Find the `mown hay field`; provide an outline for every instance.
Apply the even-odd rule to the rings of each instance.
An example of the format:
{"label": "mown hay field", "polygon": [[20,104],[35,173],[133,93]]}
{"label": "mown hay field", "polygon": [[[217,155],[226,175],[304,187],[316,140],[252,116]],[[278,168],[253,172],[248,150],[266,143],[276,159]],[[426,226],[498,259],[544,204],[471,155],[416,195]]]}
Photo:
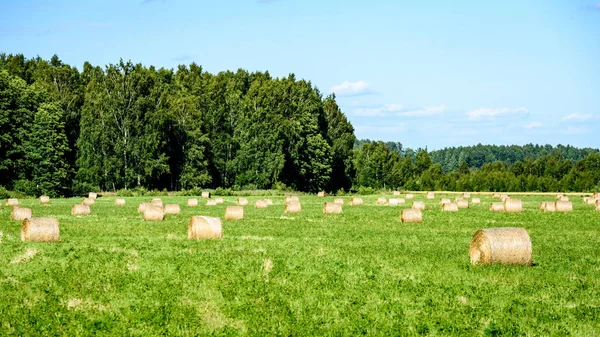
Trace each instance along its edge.
{"label": "mown hay field", "polygon": [[[31,208],[35,217],[56,217],[60,224],[60,243],[21,242],[21,222],[10,220],[11,207],[0,206],[0,335],[118,335],[147,336],[170,335],[360,335],[555,335],[600,336],[600,213],[577,197],[571,197],[575,211],[567,213],[545,213],[538,210],[540,201],[553,201],[553,196],[520,196],[525,210],[521,213],[489,212],[490,196],[481,196],[481,204],[454,212],[441,212],[440,197],[452,197],[437,193],[434,200],[427,200],[425,194],[415,194],[415,201],[425,201],[422,223],[400,223],[400,212],[410,204],[395,207],[375,204],[378,196],[362,196],[364,205],[350,207],[346,196],[342,214],[323,214],[323,205],[336,197],[301,196],[302,213],[284,213],[284,197],[270,197],[274,202],[265,209],[253,208],[258,197],[248,197],[249,205],[244,207],[244,220],[224,221],[225,207],[238,204],[236,197],[226,197],[223,205],[205,206],[202,198],[198,207],[186,207],[188,197],[162,197],[164,204],[180,204],[181,214],[167,214],[163,221],[145,222],[137,211],[138,202],[150,201],[150,197],[126,198],[126,206],[114,206],[115,197],[98,197],[88,216],[71,216],[71,207],[82,199],[52,199],[49,205],[40,205],[38,200],[21,200],[21,206]],[[470,265],[469,245],[475,230],[493,227],[526,227],[533,246],[533,266]],[[223,226],[222,240],[188,240],[188,223],[192,215],[220,216]]]}

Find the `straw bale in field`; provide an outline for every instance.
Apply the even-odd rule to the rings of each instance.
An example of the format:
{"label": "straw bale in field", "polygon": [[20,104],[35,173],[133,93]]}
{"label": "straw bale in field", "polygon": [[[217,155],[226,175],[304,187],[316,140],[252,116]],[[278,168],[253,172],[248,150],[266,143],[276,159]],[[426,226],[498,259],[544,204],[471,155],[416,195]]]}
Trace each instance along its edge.
{"label": "straw bale in field", "polygon": [[470,192],[464,192],[462,195],[463,198],[467,199],[471,198],[471,196]]}
{"label": "straw bale in field", "polygon": [[573,211],[573,207],[572,202],[568,201],[556,201],[555,204],[555,208],[557,212],[569,212]]}
{"label": "straw bale in field", "polygon": [[151,205],[147,205],[143,213],[143,219],[146,221],[163,221],[164,217],[164,211],[162,206],[155,205],[149,204]]}
{"label": "straw bale in field", "polygon": [[379,197],[378,199],[377,197],[376,204],[381,205],[385,205],[387,202],[386,198],[384,197]]}
{"label": "straw bale in field", "polygon": [[559,193],[556,195],[556,199],[559,200],[564,196],[563,194]]}
{"label": "straw bale in field", "polygon": [[452,203],[451,199],[447,198],[441,198],[439,204],[444,205],[442,204],[448,203]]}
{"label": "straw bale in field", "polygon": [[91,210],[89,206],[89,205],[80,204],[76,204],[72,206],[72,209],[71,214],[74,215],[89,215],[91,214]]}
{"label": "straw bale in field", "polygon": [[201,193],[201,198],[211,198],[211,193],[209,192],[205,192],[207,191]]}
{"label": "straw bale in field", "polygon": [[301,212],[301,205],[299,201],[292,201],[290,202],[285,204],[284,211],[286,213],[297,213]]}
{"label": "straw bale in field", "polygon": [[295,196],[290,196],[285,198],[285,203],[294,202],[299,202],[299,197]]}
{"label": "straw bale in field", "polygon": [[22,226],[21,239],[23,241],[46,242],[52,242],[60,240],[59,224],[57,219],[53,218],[28,218],[23,220]]}
{"label": "straw bale in field", "polygon": [[418,222],[422,222],[422,214],[421,210],[417,209],[403,209],[401,213],[401,221],[404,223]]}
{"label": "straw bale in field", "polygon": [[248,205],[249,202],[248,201],[246,198],[238,198],[237,201],[237,205],[239,206],[243,206]]}
{"label": "straw bale in field", "polygon": [[8,198],[6,202],[6,206],[18,206],[19,204],[19,203],[18,199],[14,198]]}
{"label": "straw bale in field", "polygon": [[458,212],[459,208],[457,204],[455,203],[446,203],[442,204],[442,211],[445,212]]}
{"label": "straw bale in field", "polygon": [[28,208],[18,207],[20,206],[15,206],[12,208],[11,215],[11,220],[22,221],[26,219],[28,219],[32,217],[32,210]]}
{"label": "straw bale in field", "polygon": [[176,214],[180,214],[180,212],[181,210],[179,205],[177,204],[166,204],[165,206],[164,204],[164,209],[163,211],[165,215],[168,214],[174,215]]}
{"label": "straw bale in field", "polygon": [[555,212],[556,210],[556,202],[541,202],[540,205],[540,210],[544,211],[545,212]]}
{"label": "straw bale in field", "polygon": [[389,200],[388,198],[387,204],[390,206],[398,206],[399,204],[399,199],[397,198],[390,198]]}
{"label": "straw bale in field", "polygon": [[215,199],[211,199],[207,200],[205,205],[208,206],[214,206],[218,205],[218,201]]}
{"label": "straw bale in field", "polygon": [[258,200],[256,201],[255,202],[255,208],[260,209],[264,209],[268,207],[268,205],[266,201],[264,200]]}
{"label": "straw bale in field", "polygon": [[326,195],[327,194],[323,191],[319,192],[318,193],[318,197],[325,197]]}
{"label": "straw bale in field", "polygon": [[328,214],[341,214],[342,212],[342,205],[337,203],[331,202],[327,202],[324,204],[323,213]]}
{"label": "straw bale in field", "polygon": [[244,218],[244,208],[241,206],[228,206],[226,209],[225,216],[225,220],[243,220]]}
{"label": "straw bale in field", "polygon": [[429,200],[431,200],[435,199],[435,193],[433,192],[427,192],[426,198]]}
{"label": "straw bale in field", "polygon": [[352,197],[349,203],[350,206],[354,206],[363,205],[363,200],[360,198],[354,197],[353,199]]}
{"label": "straw bale in field", "polygon": [[117,206],[125,206],[126,202],[126,200],[122,198],[118,198],[117,200],[116,198],[114,204]]}
{"label": "straw bale in field", "polygon": [[138,213],[143,213],[145,209],[148,205],[152,205],[151,203],[147,202],[143,202],[139,204],[137,210]]}
{"label": "straw bale in field", "polygon": [[504,207],[504,203],[500,202],[492,202],[494,203],[490,203],[490,208],[489,206],[490,211],[497,212],[503,212],[505,211]]}
{"label": "straw bale in field", "polygon": [[215,198],[214,200],[216,203],[217,204],[222,204],[224,203],[224,199],[221,197],[217,197],[219,198]]}
{"label": "straw bale in field", "polygon": [[187,206],[190,207],[198,207],[199,203],[198,199],[196,198],[191,198],[187,200]]}
{"label": "straw bale in field", "polygon": [[595,205],[597,200],[599,199],[594,198],[590,198],[587,200],[587,204],[591,205]]}
{"label": "straw bale in field", "polygon": [[85,205],[86,205],[90,206],[95,204],[95,199],[91,198],[85,198],[82,200],[82,204]]}
{"label": "straw bale in field", "polygon": [[467,200],[463,199],[458,199],[460,200],[456,200],[455,202],[460,209],[465,209],[469,208],[469,204]]}
{"label": "straw bale in field", "polygon": [[504,200],[505,213],[506,212],[521,212],[523,211],[522,202],[520,199],[509,198]]}
{"label": "straw bale in field", "polygon": [[411,209],[424,210],[425,208],[425,203],[422,201],[413,201]]}
{"label": "straw bale in field", "polygon": [[51,197],[43,195],[45,196],[40,196],[39,201],[40,204],[49,204],[50,202],[50,198]]}
{"label": "straw bale in field", "polygon": [[188,227],[188,239],[221,239],[223,235],[221,220],[215,217],[201,216],[191,216]]}
{"label": "straw bale in field", "polygon": [[494,194],[493,192],[492,198],[498,199],[502,198],[501,197],[500,193],[495,192]]}
{"label": "straw bale in field", "polygon": [[488,265],[493,264],[518,265],[530,266],[532,263],[532,244],[528,232],[523,228],[490,228],[476,231],[471,242],[469,251],[471,263]]}
{"label": "straw bale in field", "polygon": [[163,207],[163,202],[161,198],[153,198],[150,203],[155,206],[158,206]]}
{"label": "straw bale in field", "polygon": [[558,200],[558,201],[567,202],[569,201],[569,198],[565,196],[561,196]]}
{"label": "straw bale in field", "polygon": [[97,195],[98,197],[97,193],[93,192],[89,192],[88,197],[88,198],[96,200],[94,199],[97,199]]}

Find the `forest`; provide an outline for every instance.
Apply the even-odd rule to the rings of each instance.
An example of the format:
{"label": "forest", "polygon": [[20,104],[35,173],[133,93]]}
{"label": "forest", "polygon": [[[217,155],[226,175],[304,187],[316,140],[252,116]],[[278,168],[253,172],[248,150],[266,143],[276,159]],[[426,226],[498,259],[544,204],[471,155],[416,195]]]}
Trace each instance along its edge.
{"label": "forest", "polygon": [[241,189],[290,189],[299,191],[366,192],[382,189],[481,191],[581,191],[600,190],[600,155],[597,149],[580,149],[569,146],[504,146],[484,145],[450,148],[429,152],[425,149],[404,148],[400,142],[382,142],[356,139],[353,127],[338,105],[334,95],[325,95],[309,81],[298,79],[292,74],[283,78],[274,78],[268,72],[228,71],[211,74],[195,63],[166,69],[123,61],[101,67],[85,62],[81,69],[64,63],[55,55],[49,60],[0,53],[0,188],[28,195],[70,196],[84,194],[92,190],[114,191],[139,189],[176,191],[206,188]]}

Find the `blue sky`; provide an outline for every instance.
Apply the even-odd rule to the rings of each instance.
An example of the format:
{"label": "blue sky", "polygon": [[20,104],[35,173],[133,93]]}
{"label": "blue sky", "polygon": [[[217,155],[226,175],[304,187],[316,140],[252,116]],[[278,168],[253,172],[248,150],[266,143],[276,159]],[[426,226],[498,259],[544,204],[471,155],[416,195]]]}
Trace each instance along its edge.
{"label": "blue sky", "polygon": [[189,1],[180,0],[90,1],[19,1],[5,0],[0,2],[0,51],[49,58],[56,53],[64,61],[80,68],[85,60],[97,66],[117,62],[121,58],[159,67],[173,68],[178,64],[196,62],[211,72],[239,69],[268,71],[274,76],[286,76],[290,73],[310,81],[325,94],[335,91],[340,105],[355,127],[357,137],[402,142],[405,146],[435,149],[456,145],[489,144],[559,143],[600,148],[600,0],[409,1],[307,0],[263,0]]}

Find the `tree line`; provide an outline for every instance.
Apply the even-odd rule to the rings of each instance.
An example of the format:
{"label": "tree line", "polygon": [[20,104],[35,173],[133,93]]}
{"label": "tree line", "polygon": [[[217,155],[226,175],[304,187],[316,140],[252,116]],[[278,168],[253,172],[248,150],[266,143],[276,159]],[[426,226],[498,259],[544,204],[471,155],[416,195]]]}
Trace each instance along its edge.
{"label": "tree line", "polygon": [[[598,184],[597,151],[569,147],[566,153],[545,149],[544,157],[531,159],[530,153],[542,154],[541,150],[523,150],[524,155],[480,156],[472,148],[446,149],[428,154],[424,149],[404,149],[401,143],[357,141],[353,127],[339,107],[334,95],[324,96],[310,81],[296,79],[293,74],[283,78],[274,78],[268,72],[228,71],[211,74],[195,63],[171,69],[148,67],[123,61],[102,67],[85,62],[81,70],[64,63],[55,55],[49,60],[0,53],[0,187],[31,195],[67,196],[84,194],[91,190],[113,190],[142,188],[164,190],[188,190],[202,188],[258,189],[283,188],[309,192],[324,190],[331,192],[357,190],[361,187],[373,188],[503,190],[590,189]],[[484,172],[491,171],[505,175],[502,184],[486,184]],[[552,161],[561,169],[556,172],[538,168]],[[516,152],[520,149],[506,148],[503,153]],[[580,176],[596,167],[585,179]]]}

